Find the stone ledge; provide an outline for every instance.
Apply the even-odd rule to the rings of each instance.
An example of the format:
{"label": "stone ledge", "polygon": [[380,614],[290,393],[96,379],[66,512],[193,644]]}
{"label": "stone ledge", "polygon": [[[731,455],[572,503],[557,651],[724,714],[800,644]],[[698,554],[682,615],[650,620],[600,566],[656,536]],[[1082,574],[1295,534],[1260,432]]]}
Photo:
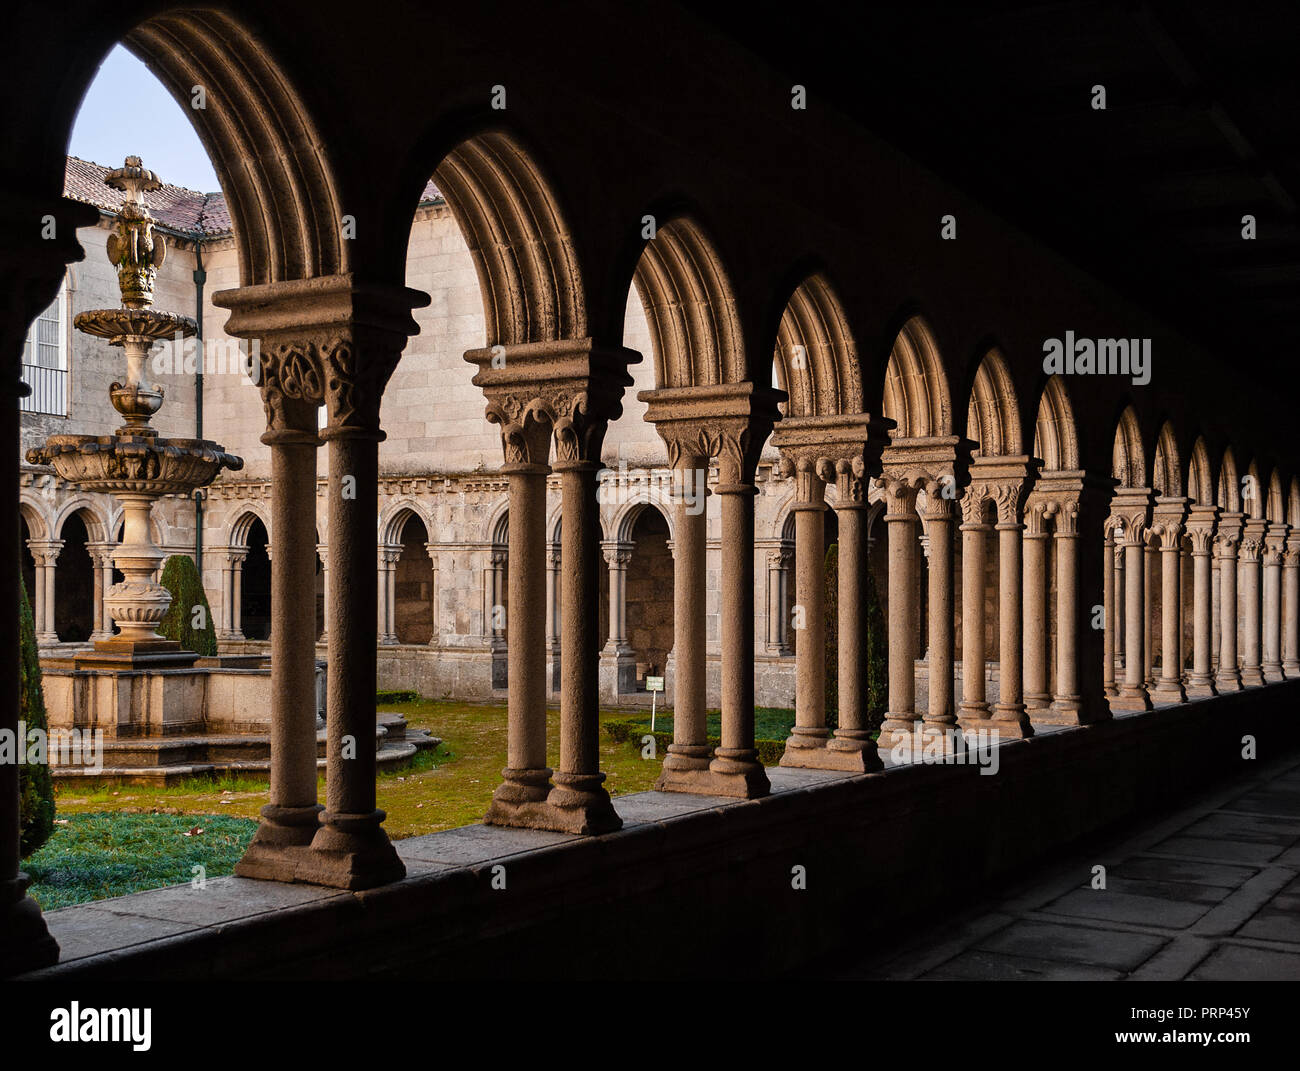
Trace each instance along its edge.
{"label": "stone ledge", "polygon": [[[790,969],[840,948],[847,932],[862,940],[1058,851],[1070,842],[1161,805],[1239,763],[1242,734],[1256,734],[1262,756],[1294,742],[1297,681],[1002,743],[997,776],[981,776],[973,766],[893,766],[869,776],[772,768],[773,795],[749,801],[648,792],[615,799],[626,826],[615,834],[588,838],[475,825],[396,842],[410,873],[396,884],[355,894],[231,878],[209,880],[207,891],[176,887],[50,912],[50,930],[74,957],[30,976],[36,978],[353,977],[417,973],[424,977],[533,977],[537,963],[562,961],[565,976],[746,976]],[[791,867],[806,867],[807,890],[791,889]],[[505,866],[506,889],[491,887],[496,865]]]}

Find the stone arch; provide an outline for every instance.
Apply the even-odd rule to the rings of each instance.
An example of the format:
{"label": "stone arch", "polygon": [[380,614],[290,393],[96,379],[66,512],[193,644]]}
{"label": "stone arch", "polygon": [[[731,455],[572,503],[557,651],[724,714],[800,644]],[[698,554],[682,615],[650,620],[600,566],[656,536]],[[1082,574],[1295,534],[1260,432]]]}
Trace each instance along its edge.
{"label": "stone arch", "polygon": [[1073,411],[1065,385],[1060,376],[1054,375],[1047,380],[1040,398],[1036,416],[1033,451],[1034,456],[1042,460],[1044,471],[1076,471],[1079,467],[1078,436]]}
{"label": "stone arch", "polygon": [[1199,435],[1194,444],[1188,466],[1187,493],[1195,504],[1204,505],[1213,505],[1216,500],[1212,469],[1208,450],[1204,437]]}
{"label": "stone arch", "polygon": [[489,515],[483,530],[483,542],[500,546],[504,548],[507,544],[509,520],[508,513],[508,498],[503,496]]}
{"label": "stone arch", "polygon": [[619,542],[626,542],[631,540],[632,533],[640,514],[647,508],[653,508],[663,515],[668,528],[668,539],[675,539],[674,508],[670,497],[654,489],[639,489],[630,496],[627,501],[621,504],[610,520],[608,527],[609,534],[607,538]]}
{"label": "stone arch", "polygon": [[515,135],[501,130],[481,132],[452,148],[435,169],[433,179],[451,209],[472,256],[479,278],[483,301],[487,345],[515,345],[561,339],[581,339],[589,335],[586,299],[574,239],[550,185],[536,162]]}
{"label": "stone arch", "polygon": [[379,543],[384,544],[395,544],[401,542],[403,529],[409,517],[413,516],[420,520],[429,534],[431,541],[434,525],[430,513],[422,504],[410,499],[403,499],[389,505],[380,517],[379,526]]}
{"label": "stone arch", "polygon": [[1019,408],[1014,385],[1004,357],[995,346],[986,353],[977,368],[972,386],[967,415],[966,437],[978,443],[976,454],[985,457],[1021,455],[1023,448]]}
{"label": "stone arch", "polygon": [[1217,503],[1220,508],[1231,513],[1241,512],[1241,489],[1239,473],[1233,450],[1229,445],[1225,450],[1220,469],[1220,475],[1218,483]]}
{"label": "stone arch", "polygon": [[1154,456],[1152,486],[1158,496],[1179,497],[1184,494],[1183,485],[1182,466],[1172,422],[1166,421],[1162,427],[1158,436]]}
{"label": "stone arch", "polygon": [[658,226],[655,239],[647,242],[636,265],[633,280],[644,307],[652,341],[656,385],[661,388],[741,382],[747,377],[743,341],[733,290],[716,248],[693,219],[678,216]]}
{"label": "stone arch", "polygon": [[80,514],[86,527],[87,536],[90,541],[105,542],[108,538],[108,534],[111,530],[108,519],[104,516],[98,503],[86,495],[78,495],[68,501],[60,508],[53,521],[51,528],[55,539],[61,538],[64,525],[72,516]]}
{"label": "stone arch", "polygon": [[1252,459],[1246,471],[1247,484],[1251,490],[1249,495],[1243,494],[1244,511],[1249,519],[1265,520],[1266,498],[1266,490],[1260,478],[1258,465],[1255,459]]}
{"label": "stone arch", "polygon": [[1118,480],[1121,487],[1137,488],[1146,487],[1146,466],[1140,428],[1135,411],[1131,405],[1124,409],[1117,424],[1112,457],[1112,476]]}
{"label": "stone arch", "polygon": [[51,519],[48,517],[44,502],[35,496],[30,496],[25,492],[21,492],[19,499],[19,511],[22,519],[26,521],[29,537],[36,540],[43,540],[52,538],[51,532],[55,530]]}
{"label": "stone arch", "polygon": [[[264,41],[225,11],[185,9],[155,15],[128,32],[122,42],[141,59],[191,116],[197,132],[216,169],[229,211],[238,251],[242,286],[345,273],[351,269],[348,243],[341,239],[340,221],[343,212],[327,144],[304,101]],[[191,92],[197,84],[208,90],[205,109],[190,108]]]}
{"label": "stone arch", "polygon": [[862,376],[858,352],[843,307],[826,277],[817,273],[807,277],[796,287],[784,309],[778,328],[774,364],[778,385],[790,395],[781,408],[786,416],[832,415],[863,412]]}
{"label": "stone arch", "polygon": [[260,521],[267,534],[268,542],[274,537],[270,524],[270,519],[265,510],[252,504],[243,504],[236,515],[226,528],[226,546],[230,548],[247,548],[250,529],[255,521]]}
{"label": "stone arch", "polygon": [[1271,474],[1266,501],[1266,519],[1273,523],[1280,524],[1285,523],[1286,513],[1285,497],[1280,473],[1275,466]]}
{"label": "stone arch", "polygon": [[1290,483],[1288,495],[1287,523],[1294,528],[1300,528],[1300,477],[1293,477]]}
{"label": "stone arch", "polygon": [[933,332],[922,316],[914,314],[903,324],[894,341],[886,369],[882,414],[895,422],[894,439],[950,436],[953,432],[952,409],[948,384]]}

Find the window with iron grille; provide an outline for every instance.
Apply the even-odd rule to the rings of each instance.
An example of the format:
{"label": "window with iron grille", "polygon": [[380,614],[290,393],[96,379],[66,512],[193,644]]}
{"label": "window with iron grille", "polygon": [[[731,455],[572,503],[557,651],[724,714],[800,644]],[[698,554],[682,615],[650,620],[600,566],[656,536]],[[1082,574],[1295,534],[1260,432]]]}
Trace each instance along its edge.
{"label": "window with iron grille", "polygon": [[64,416],[68,416],[68,381],[67,294],[65,281],[51,304],[33,322],[26,337],[22,369],[22,380],[30,389],[30,394],[21,399],[21,411]]}

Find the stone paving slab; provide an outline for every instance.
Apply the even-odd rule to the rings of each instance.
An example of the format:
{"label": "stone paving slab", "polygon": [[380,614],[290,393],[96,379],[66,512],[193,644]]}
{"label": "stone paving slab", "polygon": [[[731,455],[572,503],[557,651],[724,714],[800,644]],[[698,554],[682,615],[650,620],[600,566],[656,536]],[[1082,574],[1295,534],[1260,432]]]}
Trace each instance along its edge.
{"label": "stone paving slab", "polygon": [[61,963],[171,936],[191,930],[193,926],[175,922],[99,910],[98,905],[78,905],[74,907],[50,912],[45,915],[49,931],[59,945]]}
{"label": "stone paving slab", "polygon": [[[941,928],[931,928],[859,962],[841,974],[851,979],[1000,980],[1132,979],[1137,980],[1300,980],[1300,756],[1292,754],[1209,791],[1181,810],[1156,818],[1027,877],[1001,895],[952,913]],[[1106,866],[1106,889],[1093,889],[1093,866]]]}
{"label": "stone paving slab", "polygon": [[447,864],[470,865],[576,840],[572,834],[484,825],[480,824],[394,841],[399,858]]}

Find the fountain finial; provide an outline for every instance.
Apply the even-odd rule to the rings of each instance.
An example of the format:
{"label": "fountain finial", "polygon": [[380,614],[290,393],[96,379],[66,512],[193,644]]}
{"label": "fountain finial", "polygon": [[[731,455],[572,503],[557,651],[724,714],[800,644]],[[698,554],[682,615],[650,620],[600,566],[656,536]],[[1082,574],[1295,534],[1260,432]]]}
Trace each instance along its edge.
{"label": "fountain finial", "polygon": [[141,157],[127,156],[123,167],[108,172],[103,180],[107,186],[126,192],[114,228],[107,241],[106,249],[108,258],[117,268],[123,306],[132,309],[142,309],[153,305],[153,292],[157,271],[165,259],[166,245],[161,234],[155,234],[152,219],[144,199],[144,193],[162,188],[162,183],[155,173],[142,167]]}

